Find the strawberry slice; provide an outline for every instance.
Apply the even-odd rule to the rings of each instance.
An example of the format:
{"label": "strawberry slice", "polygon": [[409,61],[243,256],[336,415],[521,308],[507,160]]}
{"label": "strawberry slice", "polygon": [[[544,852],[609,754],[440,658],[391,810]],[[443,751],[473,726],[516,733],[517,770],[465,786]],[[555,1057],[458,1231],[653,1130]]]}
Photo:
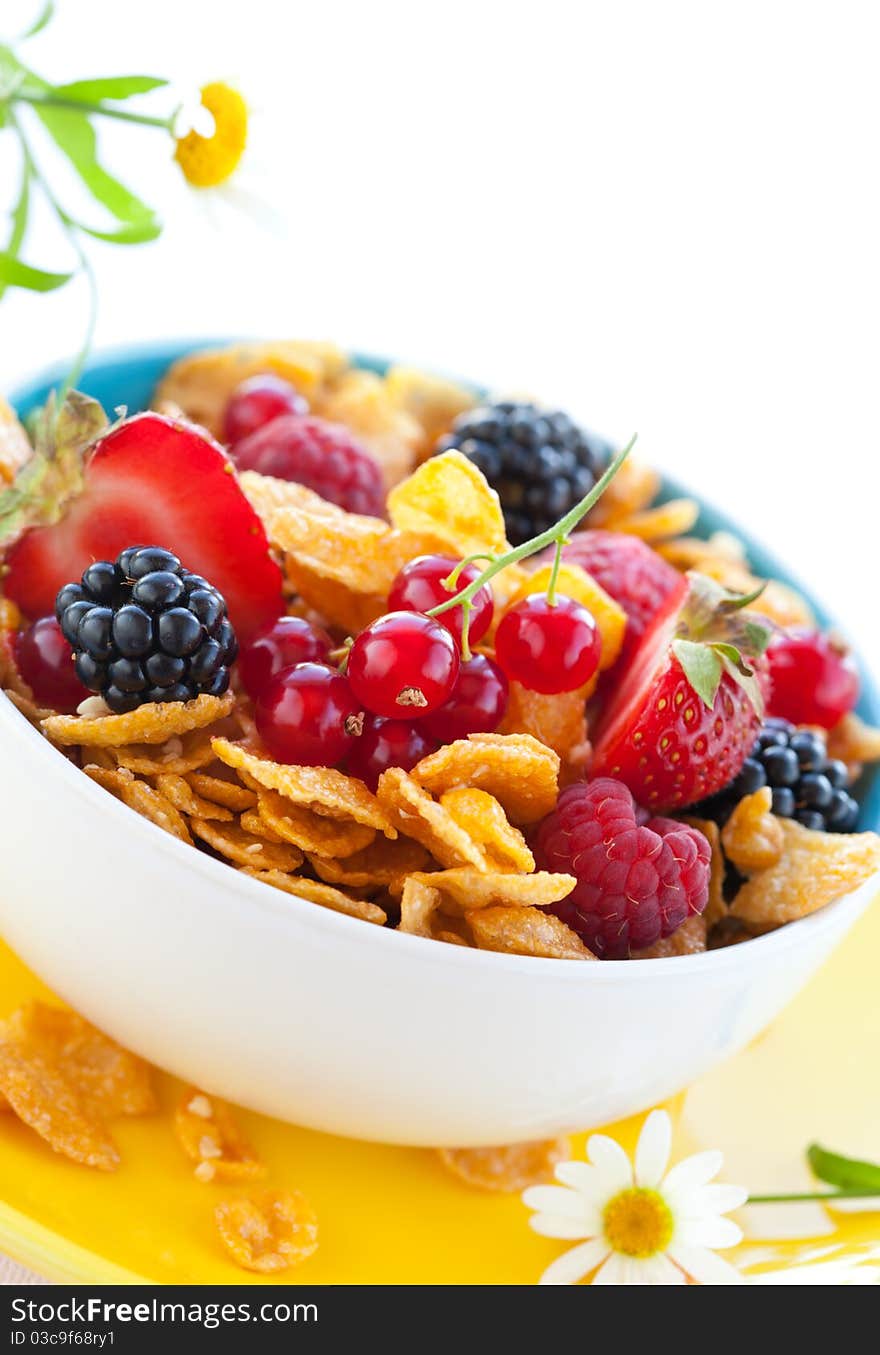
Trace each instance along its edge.
{"label": "strawberry slice", "polygon": [[608,701],[597,731],[590,777],[607,776],[625,782],[639,804],[656,812],[681,809],[719,791],[737,775],[752,747],[762,719],[764,692],[767,682],[765,661],[761,658],[772,633],[763,617],[742,609],[755,597],[738,597],[698,574],[682,577],[643,636],[623,681]]}
{"label": "strawberry slice", "polygon": [[75,394],[57,422],[45,419],[43,442],[13,488],[0,498],[0,541],[14,540],[6,555],[5,592],[30,619],[53,613],[56,592],[94,560],[112,560],[127,546],[143,544],[162,546],[177,554],[186,568],[207,578],[225,597],[231,620],[242,643],[283,611],[281,570],[271,555],[264,527],[240,488],[233,469],[221,447],[198,428],[149,411],[122,421],[94,442],[95,403]]}

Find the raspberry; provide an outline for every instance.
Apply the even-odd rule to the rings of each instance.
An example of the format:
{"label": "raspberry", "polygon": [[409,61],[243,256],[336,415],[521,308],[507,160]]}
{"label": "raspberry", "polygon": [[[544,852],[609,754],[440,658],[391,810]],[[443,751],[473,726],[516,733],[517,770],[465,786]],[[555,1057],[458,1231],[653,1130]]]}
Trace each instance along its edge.
{"label": "raspberry", "polygon": [[311,415],[286,414],[278,416],[246,437],[231,449],[231,455],[240,470],[250,469],[266,475],[303,484],[326,499],[350,512],[374,516],[384,516],[385,498],[382,471],[377,461],[356,439],[348,428]]}
{"label": "raspberry", "polygon": [[708,900],[711,848],[706,838],[695,829],[669,818],[645,818],[625,785],[608,777],[571,786],[562,792],[555,810],[540,824],[534,850],[540,869],[574,875],[578,882],[566,899],[548,909],[574,930],[600,959],[621,959],[672,934],[692,914],[702,912]]}
{"label": "raspberry", "polygon": [[627,624],[620,662],[625,667],[637,643],[678,583],[680,577],[677,571],[639,538],[623,533],[591,529],[576,533],[564,550],[564,559],[583,568],[627,613]]}

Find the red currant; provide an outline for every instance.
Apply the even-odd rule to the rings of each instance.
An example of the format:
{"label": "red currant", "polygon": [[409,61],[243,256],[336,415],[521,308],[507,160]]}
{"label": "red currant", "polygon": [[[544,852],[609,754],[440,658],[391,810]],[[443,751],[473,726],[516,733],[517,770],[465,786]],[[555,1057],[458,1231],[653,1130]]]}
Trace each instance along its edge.
{"label": "red currant", "polygon": [[587,682],[597,670],[601,652],[601,636],[593,616],[585,607],[568,597],[559,594],[551,605],[546,594],[533,594],[514,605],[501,620],[496,635],[496,657],[506,674],[530,690],[545,694],[552,694],[573,690]]}
{"label": "red currant", "polygon": [[305,414],[308,410],[307,402],[290,383],[270,373],[253,376],[243,381],[233,392],[227,404],[224,416],[224,439],[231,447],[281,414]]}
{"label": "red currant", "polygon": [[407,611],[395,611],[382,616],[359,634],[350,651],[347,670],[352,689],[357,699],[372,713],[390,718],[418,718],[440,707],[451,696],[460,667],[458,649],[449,631],[437,621],[420,614]]}
{"label": "red currant", "polygon": [[[459,562],[453,558],[442,555],[425,555],[414,559],[402,568],[393,582],[388,600],[390,609],[425,613],[449,599],[475,580],[481,571],[476,564],[470,564],[462,569],[455,587],[451,589],[444,586],[444,581]],[[494,611],[493,597],[489,585],[483,585],[472,599],[469,626],[469,643],[476,644],[488,630]],[[458,605],[435,618],[449,630],[460,646],[462,641],[463,609]]]}
{"label": "red currant", "polygon": [[773,642],[766,653],[772,685],[768,708],[769,714],[786,719],[795,724],[815,725],[829,730],[857,704],[860,687],[858,672],[850,656],[826,635],[804,629],[794,629]]}
{"label": "red currant", "polygon": [[420,722],[412,724],[404,720],[385,719],[377,716],[367,716],[365,722],[363,732],[354,744],[346,763],[348,772],[364,781],[375,792],[380,775],[390,767],[398,767],[408,771],[438,746],[423,730]]}
{"label": "red currant", "polygon": [[425,718],[424,727],[440,743],[448,743],[476,732],[492,732],[496,730],[505,712],[508,695],[508,681],[501,669],[489,658],[479,654],[461,664],[459,676],[451,697],[443,706]]}
{"label": "red currant", "polygon": [[78,679],[75,669],[71,647],[62,633],[60,625],[54,616],[40,618],[15,638],[15,657],[21,675],[33,692],[38,703],[62,713],[72,713],[80,703],[92,694]]}
{"label": "red currant", "polygon": [[258,631],[251,642],[242,650],[239,660],[239,669],[245,689],[252,698],[258,697],[269,681],[283,669],[305,662],[321,663],[332,649],[332,640],[324,630],[299,617],[283,616],[270,622]]}
{"label": "red currant", "polygon": [[303,663],[278,673],[262,691],[255,703],[255,717],[257,728],[269,751],[277,761],[304,766],[336,766],[351,748],[362,726],[363,715],[346,678],[328,667],[314,663]]}

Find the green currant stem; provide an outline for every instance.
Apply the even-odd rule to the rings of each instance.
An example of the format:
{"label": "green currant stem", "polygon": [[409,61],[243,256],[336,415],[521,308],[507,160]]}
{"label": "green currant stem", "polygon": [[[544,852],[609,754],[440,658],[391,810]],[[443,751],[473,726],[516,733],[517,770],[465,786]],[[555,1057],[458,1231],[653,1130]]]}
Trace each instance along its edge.
{"label": "green currant stem", "polygon": [[564,537],[557,540],[555,554],[550,578],[546,592],[547,602],[549,606],[554,606],[556,602],[556,590],[560,568],[562,561],[562,554],[564,546],[567,542],[567,538]]}
{"label": "green currant stem", "polygon": [[19,89],[12,97],[12,103],[22,102],[35,106],[62,108],[101,116],[142,126],[161,129],[171,133],[173,129],[174,117],[166,118],[137,113],[99,103],[82,101],[52,94],[23,93]]}
{"label": "green currant stem", "polygon": [[880,1190],[858,1189],[841,1189],[837,1191],[822,1191],[812,1192],[750,1195],[745,1204],[779,1203],[815,1201],[832,1201],[836,1199],[851,1199],[874,1198],[880,1197]]}
{"label": "green currant stem", "polygon": [[488,553],[478,552],[467,556],[461,560],[457,564],[447,577],[441,581],[443,587],[449,591],[453,591],[456,587],[462,571],[470,564],[480,560],[494,562],[497,557]]}
{"label": "green currant stem", "polygon": [[613,459],[606,470],[587,495],[554,525],[545,531],[492,561],[482,573],[455,596],[431,609],[427,614],[433,617],[473,599],[481,588],[506,567],[537,553],[548,546],[562,542],[600,498],[629,455],[636,441],[637,435],[633,435],[629,442]]}
{"label": "green currant stem", "polygon": [[465,600],[461,605],[462,610],[461,655],[462,662],[468,662],[472,658],[472,654],[469,643],[469,630],[472,607],[472,602]]}

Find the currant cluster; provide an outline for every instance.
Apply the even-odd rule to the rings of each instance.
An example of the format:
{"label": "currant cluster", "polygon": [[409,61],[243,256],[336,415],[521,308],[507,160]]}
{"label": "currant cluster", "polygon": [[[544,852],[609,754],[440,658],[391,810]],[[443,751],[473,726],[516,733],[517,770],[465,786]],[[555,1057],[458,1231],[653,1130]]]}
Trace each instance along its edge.
{"label": "currant cluster", "polygon": [[[601,642],[595,621],[586,609],[566,597],[530,596],[513,606],[500,621],[495,638],[496,660],[471,650],[487,633],[494,619],[494,599],[487,583],[476,587],[481,576],[477,565],[434,554],[412,560],[399,572],[389,593],[389,611],[363,630],[346,651],[338,668],[331,663],[331,638],[303,619],[284,617],[262,632],[241,657],[242,682],[255,700],[257,727],[269,750],[280,760],[308,765],[345,765],[371,787],[390,765],[408,770],[438,746],[473,733],[497,730],[506,710],[509,678],[542,693],[573,689],[588,681],[598,666]],[[448,606],[452,599],[471,591],[464,605]]]}

